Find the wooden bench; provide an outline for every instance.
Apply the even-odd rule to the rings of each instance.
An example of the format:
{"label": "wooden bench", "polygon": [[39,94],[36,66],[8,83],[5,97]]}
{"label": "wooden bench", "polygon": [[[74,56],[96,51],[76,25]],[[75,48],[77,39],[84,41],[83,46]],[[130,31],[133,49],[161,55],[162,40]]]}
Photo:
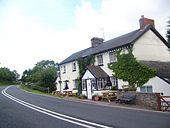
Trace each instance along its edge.
{"label": "wooden bench", "polygon": [[103,92],[102,95],[103,93],[102,98],[102,100],[106,100],[105,99],[109,102],[110,102],[116,98],[116,96],[114,92]]}
{"label": "wooden bench", "polygon": [[116,99],[117,102],[122,103],[130,103],[134,101],[136,97],[136,94],[130,93],[124,93],[120,98]]}

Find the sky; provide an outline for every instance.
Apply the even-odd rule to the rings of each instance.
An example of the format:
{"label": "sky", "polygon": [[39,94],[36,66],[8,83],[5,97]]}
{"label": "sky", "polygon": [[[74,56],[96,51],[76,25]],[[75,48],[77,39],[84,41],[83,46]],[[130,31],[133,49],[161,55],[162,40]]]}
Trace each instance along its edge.
{"label": "sky", "polygon": [[148,18],[154,19],[155,23],[155,27],[165,39],[166,36],[167,22],[170,18],[170,0],[0,0],[0,67],[8,67],[11,71],[16,70],[22,76],[23,71],[30,68],[32,69],[36,63],[42,60],[52,60],[59,63],[73,53],[92,46],[90,40],[93,37],[100,37],[105,39],[105,41],[135,30],[139,28],[139,18],[143,15]]}

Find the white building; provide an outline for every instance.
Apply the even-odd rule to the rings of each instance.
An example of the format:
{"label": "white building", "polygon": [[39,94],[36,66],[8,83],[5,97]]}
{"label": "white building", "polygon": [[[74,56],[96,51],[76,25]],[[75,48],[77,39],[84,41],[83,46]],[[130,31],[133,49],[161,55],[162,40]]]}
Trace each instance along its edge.
{"label": "white building", "polygon": [[[121,50],[126,53],[128,48],[132,48],[134,55],[138,61],[147,61],[162,62],[162,63],[166,62],[170,62],[170,52],[167,46],[167,42],[165,40],[154,27],[154,21],[143,16],[139,19],[140,28],[134,31],[130,32],[126,34],[110,40],[104,42],[104,40],[100,38],[95,37],[91,39],[91,47],[88,48],[75,53],[71,55],[60,63],[60,76],[57,80],[57,90],[61,90],[65,89],[78,91],[77,90],[79,75],[79,71],[78,58],[85,58],[93,54],[95,61],[94,66],[88,67],[82,79],[82,93],[86,95],[93,95],[97,91],[101,91],[106,88],[111,88],[105,86],[108,85],[117,86],[120,90],[122,87],[122,85],[127,85],[128,83],[114,77],[112,76],[113,72],[108,68],[108,64],[116,62],[116,56],[115,51],[122,49]],[[170,85],[166,79],[160,79],[164,81],[159,84],[160,87],[164,86],[163,83],[168,85],[166,89],[170,91]],[[97,77],[96,78],[97,74],[104,74],[108,76],[110,80],[99,78],[101,77]],[[153,79],[151,79],[149,85],[153,86],[151,81],[156,81]],[[142,91],[145,89],[138,89],[138,91]],[[170,80],[170,77],[165,78]],[[88,88],[88,85],[92,87]],[[155,91],[153,87],[152,91]],[[170,94],[168,93],[164,93],[166,94]],[[157,89],[160,90],[162,89]],[[160,91],[163,92],[165,91]]]}

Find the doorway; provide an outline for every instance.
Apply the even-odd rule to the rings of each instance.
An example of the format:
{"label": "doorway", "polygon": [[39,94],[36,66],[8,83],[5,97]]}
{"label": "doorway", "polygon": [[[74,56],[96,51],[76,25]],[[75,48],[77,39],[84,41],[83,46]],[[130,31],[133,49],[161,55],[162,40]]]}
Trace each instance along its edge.
{"label": "doorway", "polygon": [[87,99],[92,99],[92,91],[91,80],[89,79],[87,79]]}

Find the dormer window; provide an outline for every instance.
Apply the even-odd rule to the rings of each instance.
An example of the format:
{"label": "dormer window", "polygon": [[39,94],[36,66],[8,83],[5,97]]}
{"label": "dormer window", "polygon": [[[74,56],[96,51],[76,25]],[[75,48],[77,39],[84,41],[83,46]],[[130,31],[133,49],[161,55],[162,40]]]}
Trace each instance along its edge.
{"label": "dormer window", "polygon": [[74,63],[76,62],[72,63],[72,71],[76,71],[76,63]]}
{"label": "dormer window", "polygon": [[98,66],[103,66],[103,58],[102,54],[98,55],[97,56],[97,62]]}

